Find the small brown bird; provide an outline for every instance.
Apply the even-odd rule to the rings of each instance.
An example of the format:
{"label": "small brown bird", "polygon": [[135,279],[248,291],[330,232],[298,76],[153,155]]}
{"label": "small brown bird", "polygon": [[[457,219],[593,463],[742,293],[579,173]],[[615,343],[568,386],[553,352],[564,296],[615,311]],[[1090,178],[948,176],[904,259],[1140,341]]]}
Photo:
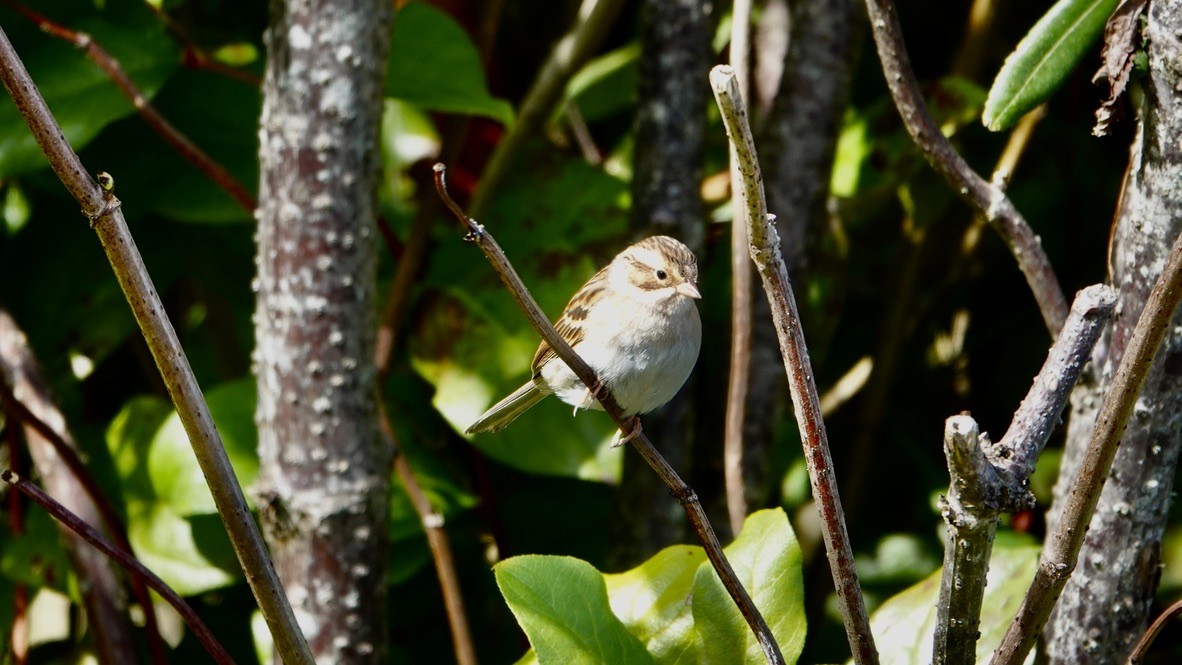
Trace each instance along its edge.
{"label": "small brown bird", "polygon": [[[668,236],[654,236],[640,241],[619,253],[612,262],[593,276],[571,299],[555,326],[559,333],[590,366],[629,416],[647,413],[667,403],[682,387],[697,360],[701,342],[701,324],[695,301],[700,297],[696,256],[682,243]],[[502,429],[549,394],[556,394],[561,400],[576,407],[602,409],[593,394],[543,340],[534,357],[531,380],[494,405],[466,430],[468,434]]]}

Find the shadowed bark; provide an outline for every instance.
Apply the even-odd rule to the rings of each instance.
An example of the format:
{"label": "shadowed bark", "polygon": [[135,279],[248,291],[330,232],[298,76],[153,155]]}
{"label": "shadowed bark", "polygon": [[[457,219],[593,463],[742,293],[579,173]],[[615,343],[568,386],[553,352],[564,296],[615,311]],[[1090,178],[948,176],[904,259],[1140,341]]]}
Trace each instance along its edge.
{"label": "shadowed bark", "polygon": [[[704,231],[704,213],[700,193],[704,140],[709,93],[708,74],[711,63],[710,43],[716,20],[714,3],[708,0],[644,0],[642,7],[642,48],[633,185],[632,226],[638,237],[662,233],[680,238],[702,259]],[[689,538],[684,513],[662,482],[638,456],[624,450],[622,482],[615,504],[613,564],[617,567],[633,567],[662,548]],[[696,382],[693,376],[673,402],[645,418],[645,430],[674,469],[687,476],[692,463],[694,412],[692,401]]]}
{"label": "shadowed bark", "polygon": [[[1177,416],[1182,410],[1182,316],[1176,314],[1150,370],[1126,430],[1085,539],[1077,569],[1064,590],[1045,635],[1051,663],[1123,663],[1145,626],[1158,580],[1162,541],[1182,435]],[[1107,392],[1148,295],[1182,226],[1182,153],[1177,138],[1182,132],[1182,2],[1151,3],[1146,28],[1150,72],[1144,86],[1146,93],[1113,236],[1110,259],[1110,281],[1118,290],[1117,316],[1111,331],[1102,339],[1094,355],[1092,380],[1074,391],[1067,442],[1047,531],[1054,527],[1091,435],[1103,395]]]}
{"label": "shadowed bark", "polygon": [[257,374],[260,469],[257,501],[279,574],[318,663],[374,663],[387,661],[386,614],[387,522],[389,453],[379,441],[374,400],[375,217],[378,158],[377,144],[392,5],[376,0],[328,0],[318,3],[273,1],[267,38],[268,53],[260,136],[260,191],[255,365]]}

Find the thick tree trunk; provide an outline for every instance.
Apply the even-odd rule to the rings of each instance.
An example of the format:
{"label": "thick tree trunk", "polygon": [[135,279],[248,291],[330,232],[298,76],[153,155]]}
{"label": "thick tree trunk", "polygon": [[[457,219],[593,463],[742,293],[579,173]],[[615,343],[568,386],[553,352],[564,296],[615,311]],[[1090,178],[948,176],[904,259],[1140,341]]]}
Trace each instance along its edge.
{"label": "thick tree trunk", "polygon": [[[709,100],[708,74],[711,63],[710,42],[716,20],[714,3],[709,0],[645,0],[642,5],[642,50],[633,183],[632,228],[642,231],[639,235],[664,234],[677,236],[701,257],[704,233],[704,212],[700,194],[706,116]],[[689,537],[684,511],[670,495],[666,486],[634,451],[624,450],[623,475],[616,503],[614,564],[619,567],[633,566],[665,546],[684,541]],[[694,411],[691,407],[695,382],[692,377],[673,402],[644,419],[646,433],[677,472],[688,476],[692,459]]]}
{"label": "thick tree trunk", "polygon": [[373,663],[386,661],[386,579],[389,452],[379,443],[374,396],[375,217],[379,130],[392,4],[378,0],[322,0],[316,3],[273,0],[260,136],[260,189],[255,366],[257,371],[260,472],[257,502],[280,576],[318,663]]}
{"label": "thick tree trunk", "polygon": [[[1052,663],[1123,663],[1145,627],[1159,574],[1162,541],[1182,435],[1178,419],[1182,409],[1182,315],[1176,315],[1153,364],[1087,532],[1078,567],[1066,587],[1046,632],[1046,645]],[[1182,226],[1182,111],[1182,1],[1166,0],[1149,3],[1147,30],[1149,75],[1144,84],[1146,94],[1114,232],[1110,258],[1111,282],[1119,291],[1116,322],[1093,354],[1094,379],[1075,390],[1066,448],[1049,522],[1055,522],[1088,443],[1102,395],[1106,392],[1145,301]]]}

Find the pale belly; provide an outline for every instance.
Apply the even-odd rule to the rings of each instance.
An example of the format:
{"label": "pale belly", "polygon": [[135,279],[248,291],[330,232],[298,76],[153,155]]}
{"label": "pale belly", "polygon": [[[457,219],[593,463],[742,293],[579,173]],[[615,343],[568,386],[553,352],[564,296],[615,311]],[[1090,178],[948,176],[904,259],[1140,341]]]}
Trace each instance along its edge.
{"label": "pale belly", "polygon": [[[596,371],[627,415],[643,414],[662,406],[675,396],[687,379],[695,364],[700,350],[701,330],[697,310],[691,306],[685,313],[682,325],[666,327],[665,332],[634,326],[628,328],[629,334],[597,339],[591,336],[575,346],[575,350]],[[600,409],[598,402],[588,404],[589,393],[585,386],[563,362],[556,360],[543,367],[542,377],[561,400],[571,405]]]}

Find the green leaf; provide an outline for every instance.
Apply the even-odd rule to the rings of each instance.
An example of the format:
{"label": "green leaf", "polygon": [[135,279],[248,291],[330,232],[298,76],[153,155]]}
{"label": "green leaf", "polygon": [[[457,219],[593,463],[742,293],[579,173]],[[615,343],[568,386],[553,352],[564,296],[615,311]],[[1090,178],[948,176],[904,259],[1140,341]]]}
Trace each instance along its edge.
{"label": "green leaf", "polygon": [[621,665],[654,662],[647,651],[612,612],[603,577],[593,566],[580,560],[568,557],[530,555],[514,557],[501,562],[494,567],[496,581],[511,610],[527,635],[540,663],[609,663]]}
{"label": "green leaf", "polygon": [[[871,624],[883,665],[931,662],[936,606],[939,593],[941,571],[937,570],[931,576],[886,601],[872,616]],[[1040,548],[1027,542],[1016,543],[999,535],[991,556],[981,616],[981,637],[977,644],[977,662],[986,662],[999,643],[1024,596],[1037,566]]]}
{"label": "green leaf", "polygon": [[695,646],[694,622],[690,602],[696,573],[703,563],[708,564],[704,550],[698,546],[676,545],[664,549],[639,566],[623,573],[604,575],[612,609],[631,633],[640,639],[657,663],[676,663],[688,658],[692,663]]}
{"label": "green leaf", "polygon": [[[778,508],[755,512],[746,518],[741,534],[724,550],[739,580],[748,591],[769,625],[787,662],[795,662],[801,653],[806,630],[800,548],[784,511]],[[692,610],[695,626],[705,662],[758,664],[766,662],[759,644],[710,564],[700,564],[694,579]]]}
{"label": "green leaf", "polygon": [[62,542],[62,535],[56,520],[35,504],[30,510],[25,511],[24,531],[17,537],[7,530],[0,532],[0,575],[14,582],[33,587],[48,587],[64,592],[68,590],[72,567]]}
{"label": "green leaf", "polygon": [[[186,433],[178,415],[174,411],[157,431],[151,442],[148,457],[148,472],[157,495],[181,516],[217,513],[217,509],[203,474],[198,464]],[[258,472],[257,443],[257,431],[254,424],[255,384],[252,377],[216,386],[206,393],[206,401],[240,485],[244,487],[252,483]]]}
{"label": "green leaf", "polygon": [[566,88],[566,96],[577,104],[580,112],[587,121],[597,121],[627,110],[636,102],[638,92],[640,47],[639,42],[633,42],[593,59],[571,78]]}
{"label": "green leaf", "polygon": [[182,596],[194,595],[235,584],[242,576],[237,561],[222,524],[216,515],[204,515],[187,518],[173,510],[166,504],[136,501],[129,503],[128,537],[138,559]]}
{"label": "green leaf", "polygon": [[488,117],[507,125],[513,121],[513,111],[508,102],[493,97],[489,94],[479,53],[462,27],[443,11],[423,2],[409,2],[398,11],[394,18],[386,85],[386,95],[412,103],[424,109]]}
{"label": "green leaf", "polygon": [[[134,105],[118,89],[109,76],[88,58],[83,51],[64,41],[39,32],[31,21],[5,10],[0,16],[31,76],[75,151],[82,148],[113,120],[134,113]],[[95,10],[87,16],[69,22],[70,28],[87,33],[115,58],[142,94],[150,100],[179,66],[180,51],[168,34],[164,23],[154,17],[142,3],[112,2],[110,11]],[[0,178],[32,171],[48,166],[44,156],[8,95],[0,101]],[[83,9],[88,3],[79,3]]]}
{"label": "green leaf", "polygon": [[[145,396],[130,400],[112,422],[107,433],[107,443],[128,499],[150,502],[162,501],[180,517],[216,513],[216,508],[179,417],[168,402],[159,397]],[[253,378],[217,385],[206,393],[206,400],[240,484],[247,487],[258,473],[257,434],[253,420],[255,397]]]}
{"label": "green leaf", "polygon": [[1036,23],[1007,58],[990,89],[982,117],[984,125],[993,132],[1011,128],[1025,114],[1050,97],[1080,62],[1100,35],[1119,0],[1060,0]]}

